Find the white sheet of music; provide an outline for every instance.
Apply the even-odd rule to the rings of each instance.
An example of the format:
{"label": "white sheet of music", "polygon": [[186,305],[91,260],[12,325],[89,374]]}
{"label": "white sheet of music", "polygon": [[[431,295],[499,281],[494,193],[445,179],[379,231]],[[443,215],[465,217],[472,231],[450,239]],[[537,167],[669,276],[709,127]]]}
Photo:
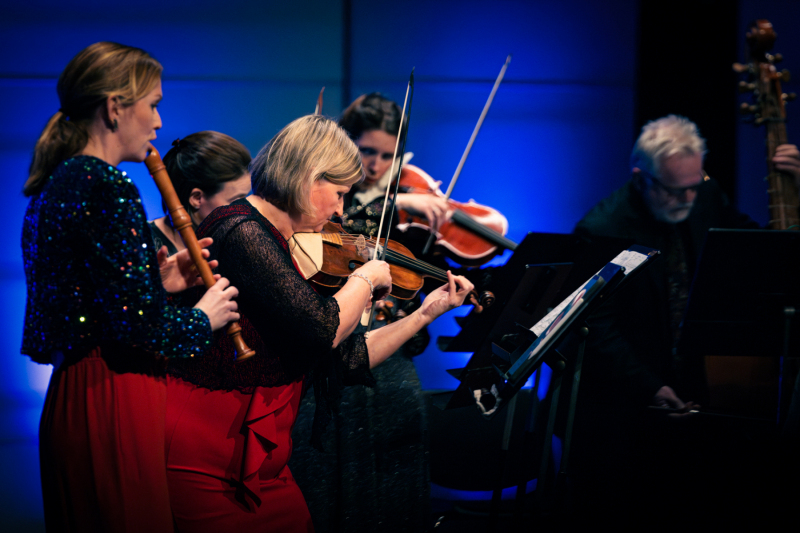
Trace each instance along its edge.
{"label": "white sheet of music", "polygon": [[[544,332],[561,312],[575,297],[585,287],[589,280],[577,289],[531,328],[530,328],[533,333],[539,336]],[[624,273],[626,275],[634,270],[648,259],[649,256],[632,250],[624,250],[610,262],[625,268]]]}

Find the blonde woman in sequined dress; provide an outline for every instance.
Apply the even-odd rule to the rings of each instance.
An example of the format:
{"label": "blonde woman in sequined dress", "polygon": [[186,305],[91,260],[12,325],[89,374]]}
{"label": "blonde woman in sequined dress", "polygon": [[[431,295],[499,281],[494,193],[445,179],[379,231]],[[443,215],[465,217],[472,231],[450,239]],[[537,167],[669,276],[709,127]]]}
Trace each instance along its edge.
{"label": "blonde woman in sequined dress", "polygon": [[168,306],[166,292],[177,292],[197,283],[186,252],[169,259],[155,251],[139,194],[131,179],[115,167],[123,161],[142,162],[161,122],[157,107],[161,97],[161,65],[142,50],[103,41],[82,50],[67,66],[57,82],[61,109],[50,119],[37,143],[24,193],[30,198],[23,227],[22,242],[27,288],[22,352],[38,363],[54,365],[40,426],[40,454],[46,527],[53,531],[173,531],[173,523],[167,488],[164,449],[165,382],[162,358],[201,356],[210,344],[212,332],[238,317],[235,288],[222,278],[194,308]]}

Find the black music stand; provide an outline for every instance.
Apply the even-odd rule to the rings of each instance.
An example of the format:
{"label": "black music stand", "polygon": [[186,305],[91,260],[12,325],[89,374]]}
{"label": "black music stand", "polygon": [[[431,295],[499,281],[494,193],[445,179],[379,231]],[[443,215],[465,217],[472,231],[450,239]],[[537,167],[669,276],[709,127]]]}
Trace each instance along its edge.
{"label": "black music stand", "polygon": [[[800,323],[795,312],[800,306],[800,278],[796,269],[800,261],[800,231],[710,229],[708,233],[692,285],[677,353],[689,356],[719,355],[732,356],[799,357],[800,351]],[[785,391],[791,393],[793,383],[781,383],[781,398],[779,414],[788,406]]]}
{"label": "black music stand", "polygon": [[[473,310],[470,314],[458,320],[462,328],[458,334],[452,337],[438,337],[437,346],[444,352],[491,352],[491,343],[499,341],[501,335],[514,328],[515,322],[529,328],[544,315],[543,309],[552,303],[563,299],[588,278],[616,256],[620,249],[624,249],[633,244],[631,240],[600,237],[589,239],[573,234],[528,233],[505,265],[494,268],[488,276],[489,282],[479,289],[491,291],[495,296],[495,303],[480,313]],[[531,274],[531,266],[543,266],[549,268],[546,272]],[[560,284],[546,282],[542,277],[557,276]],[[544,290],[552,291],[555,286],[558,293],[547,299]]]}
{"label": "black music stand", "polygon": [[788,345],[785,339],[785,307],[800,307],[800,278],[797,266],[800,262],[800,231],[710,229],[708,233],[693,282],[682,327],[681,339],[677,353],[687,355],[762,355],[767,356],[800,355],[800,338],[797,334],[798,324],[795,320],[790,330],[792,334]]}
{"label": "black music stand", "polygon": [[[452,372],[462,383],[450,399],[447,408],[454,408],[472,404],[477,406],[487,418],[493,417],[502,407],[508,406],[507,425],[511,423],[517,393],[543,362],[554,371],[550,411],[547,420],[538,473],[536,505],[541,508],[545,496],[546,472],[550,457],[550,444],[553,434],[561,382],[566,360],[557,348],[565,345],[571,340],[577,347],[561,470],[566,471],[571,435],[586,328],[580,327],[587,313],[609,295],[624,280],[625,264],[633,272],[656,256],[659,252],[644,247],[634,246],[620,254],[582,285],[530,330],[523,328],[522,341],[516,348],[506,350],[494,344],[493,354],[503,360],[495,359],[494,365],[486,365],[487,354],[476,352],[466,368]],[[499,476],[494,492],[492,514],[496,518],[499,506],[503,475]],[[528,269],[522,282],[535,282],[546,270],[542,267]],[[501,455],[501,472],[505,467],[504,462],[512,429],[507,427]],[[520,511],[525,481],[521,480],[517,493],[517,507]],[[533,433],[533,421],[529,420],[527,433]],[[518,472],[528,472],[527,464],[518,469]],[[532,405],[529,415],[534,416],[536,410]],[[473,364],[473,360],[480,360],[483,364]]]}

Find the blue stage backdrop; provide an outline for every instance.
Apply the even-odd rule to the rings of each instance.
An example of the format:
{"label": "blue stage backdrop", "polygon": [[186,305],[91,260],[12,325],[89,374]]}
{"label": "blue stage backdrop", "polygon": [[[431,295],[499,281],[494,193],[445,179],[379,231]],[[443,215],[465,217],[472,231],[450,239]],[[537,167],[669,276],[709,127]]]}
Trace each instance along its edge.
{"label": "blue stage backdrop", "polygon": [[[59,107],[55,89],[57,76],[72,56],[94,41],[111,40],[145,48],[164,64],[162,116],[164,125],[155,144],[163,154],[174,139],[205,128],[221,131],[240,139],[254,153],[286,123],[313,110],[319,89],[325,85],[325,114],[338,115],[346,98],[376,90],[402,102],[409,72],[415,67],[416,84],[408,148],[416,154],[415,163],[447,185],[507,53],[514,56],[453,196],[457,200],[473,199],[501,210],[510,222],[509,238],[520,240],[530,231],[567,232],[592,205],[626,181],[627,161],[636,128],[634,122],[637,1],[621,0],[608,4],[589,0],[545,1],[421,1],[351,0],[351,25],[345,25],[342,1],[296,0],[292,2],[171,0],[138,7],[90,0],[30,0],[4,6],[0,29],[0,99],[0,163],[5,173],[0,185],[7,201],[3,216],[5,227],[0,243],[9,253],[0,270],[4,291],[1,340],[0,411],[3,415],[1,442],[12,443],[34,440],[50,368],[32,364],[19,354],[24,303],[24,281],[19,242],[26,200],[20,193],[33,147],[46,121]],[[426,389],[451,389],[457,384],[444,370],[463,365],[468,354],[442,354],[432,347],[416,361]],[[124,164],[143,194],[149,218],[160,216],[160,200],[143,165]],[[29,497],[3,483],[4,510],[27,504]],[[453,334],[456,326],[451,315],[436,323],[432,334]],[[36,472],[28,471],[34,486],[39,482]]]}

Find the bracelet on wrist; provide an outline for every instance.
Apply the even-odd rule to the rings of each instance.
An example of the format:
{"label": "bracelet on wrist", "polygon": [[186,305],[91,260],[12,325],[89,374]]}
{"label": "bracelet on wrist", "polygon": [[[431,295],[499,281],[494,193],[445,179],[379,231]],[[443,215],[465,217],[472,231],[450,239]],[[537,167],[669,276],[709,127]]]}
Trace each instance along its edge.
{"label": "bracelet on wrist", "polygon": [[368,283],[370,291],[370,297],[372,297],[374,293],[374,286],[370,279],[365,275],[361,273],[357,272],[353,272],[348,276],[348,280],[353,277],[357,277],[361,279],[362,279]]}

